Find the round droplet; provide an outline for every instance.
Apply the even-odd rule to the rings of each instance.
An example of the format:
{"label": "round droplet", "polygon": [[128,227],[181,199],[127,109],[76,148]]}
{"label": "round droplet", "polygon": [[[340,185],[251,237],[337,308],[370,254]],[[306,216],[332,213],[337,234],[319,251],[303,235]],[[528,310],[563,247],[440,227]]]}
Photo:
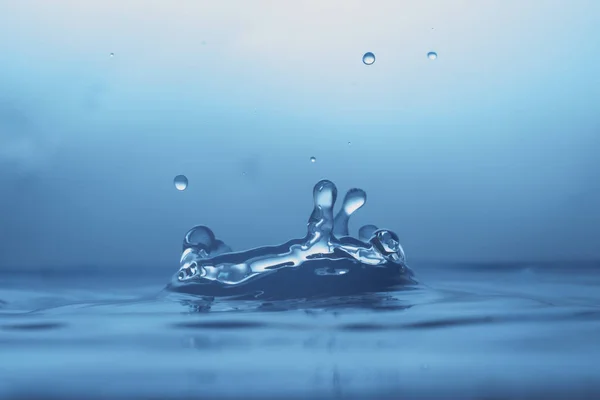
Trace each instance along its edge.
{"label": "round droplet", "polygon": [[312,156],[314,157],[310,157],[310,161],[311,163],[315,163],[316,161],[316,157]]}
{"label": "round droplet", "polygon": [[347,144],[350,145],[352,144],[351,141],[348,141]]}
{"label": "round droplet", "polygon": [[432,51],[432,52],[427,53],[427,57],[431,60],[433,60],[437,59],[438,56],[437,53]]}
{"label": "round droplet", "polygon": [[368,52],[364,54],[362,60],[365,65],[372,65],[375,61],[375,56],[372,52]]}
{"label": "round droplet", "polygon": [[186,176],[184,175],[177,175],[174,179],[174,184],[176,189],[180,191],[183,191],[187,188],[188,184],[188,180]]}
{"label": "round droplet", "polygon": [[114,53],[111,52],[110,55],[110,57],[114,57]]}

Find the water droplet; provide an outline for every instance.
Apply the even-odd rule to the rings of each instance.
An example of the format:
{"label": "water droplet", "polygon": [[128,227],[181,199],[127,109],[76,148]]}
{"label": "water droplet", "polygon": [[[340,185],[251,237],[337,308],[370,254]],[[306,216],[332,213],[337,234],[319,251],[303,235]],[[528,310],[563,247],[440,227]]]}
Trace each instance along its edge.
{"label": "water droplet", "polygon": [[327,242],[333,229],[334,225],[333,209],[337,196],[337,189],[334,183],[328,180],[320,180],[314,187],[313,192],[314,208],[307,225],[308,234],[307,237],[307,243],[320,240]]}
{"label": "water droplet", "polygon": [[375,232],[373,237],[370,242],[387,260],[394,262],[399,262],[397,261],[405,262],[406,258],[405,254],[401,245],[400,245],[398,236],[394,232],[384,229],[380,229]]}
{"label": "water droplet", "polygon": [[187,188],[188,184],[188,180],[186,176],[184,175],[177,175],[174,179],[174,184],[177,190],[182,191],[183,191]]}
{"label": "water droplet", "polygon": [[365,65],[372,65],[375,61],[375,56],[372,52],[368,52],[364,54],[362,60]]}
{"label": "water droplet", "polygon": [[334,221],[334,235],[340,237],[349,235],[349,230],[348,225],[350,216],[357,210],[363,206],[366,202],[366,193],[364,190],[355,188],[350,190],[347,192],[343,202],[342,207],[336,216]]}
{"label": "water droplet", "polygon": [[431,60],[433,60],[437,59],[438,56],[437,53],[432,51],[432,52],[427,53],[427,57]]}
{"label": "water droplet", "polygon": [[346,195],[343,202],[342,208],[348,215],[352,215],[355,211],[362,207],[366,202],[366,192],[361,189],[355,188],[349,190]]}
{"label": "water droplet", "polygon": [[314,190],[314,197],[315,207],[328,208],[326,209],[332,208],[336,200],[337,194],[337,189],[334,183],[328,180],[322,180],[315,185]]}
{"label": "water droplet", "polygon": [[381,251],[385,254],[389,254],[397,252],[400,248],[398,236],[394,232],[384,229],[382,229],[375,232],[375,236],[374,240],[379,246]]}
{"label": "water droplet", "polygon": [[114,57],[114,53],[111,52],[110,55],[110,57]]}
{"label": "water droplet", "polygon": [[350,141],[348,141],[347,144],[350,145],[353,143]]}
{"label": "water droplet", "polygon": [[215,246],[216,239],[214,234],[212,230],[205,226],[200,225],[194,227],[187,232],[184,238],[184,249],[192,247],[206,249],[204,250],[208,251]]}
{"label": "water droplet", "polygon": [[316,161],[316,157],[312,156],[314,157],[310,157],[310,161],[311,163],[315,163]]}

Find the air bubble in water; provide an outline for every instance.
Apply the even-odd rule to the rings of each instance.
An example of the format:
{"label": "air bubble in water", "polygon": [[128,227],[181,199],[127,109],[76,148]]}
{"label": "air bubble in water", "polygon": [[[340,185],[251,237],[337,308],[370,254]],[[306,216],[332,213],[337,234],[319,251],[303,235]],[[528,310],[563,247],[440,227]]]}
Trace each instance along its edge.
{"label": "air bubble in water", "polygon": [[368,52],[364,54],[362,60],[365,65],[372,65],[375,61],[375,56],[372,52]]}
{"label": "air bubble in water", "polygon": [[433,60],[437,59],[438,56],[436,52],[430,51],[432,52],[427,53],[427,57],[431,60]]}
{"label": "air bubble in water", "polygon": [[316,161],[316,157],[312,156],[314,157],[310,157],[310,161],[311,163],[315,163]]}
{"label": "air bubble in water", "polygon": [[177,175],[174,179],[174,184],[176,189],[180,191],[183,191],[187,188],[188,184],[188,180],[186,176],[184,175]]}

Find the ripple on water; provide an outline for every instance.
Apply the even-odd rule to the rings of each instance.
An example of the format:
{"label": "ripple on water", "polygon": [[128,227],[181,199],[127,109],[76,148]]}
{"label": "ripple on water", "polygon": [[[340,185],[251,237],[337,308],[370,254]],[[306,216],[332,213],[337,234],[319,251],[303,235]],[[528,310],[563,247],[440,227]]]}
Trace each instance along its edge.
{"label": "ripple on water", "polygon": [[45,331],[59,329],[67,327],[67,323],[57,322],[33,322],[31,323],[26,323],[8,324],[0,325],[0,330],[15,331]]}

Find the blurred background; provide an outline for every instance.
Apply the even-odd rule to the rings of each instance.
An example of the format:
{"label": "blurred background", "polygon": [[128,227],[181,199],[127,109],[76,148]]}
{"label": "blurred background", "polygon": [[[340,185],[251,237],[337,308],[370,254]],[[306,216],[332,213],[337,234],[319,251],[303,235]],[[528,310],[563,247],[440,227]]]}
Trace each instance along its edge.
{"label": "blurred background", "polygon": [[[151,266],[177,269],[183,234],[195,224],[207,225],[236,250],[302,237],[312,206],[312,186],[323,177],[337,183],[340,197],[353,186],[366,189],[367,206],[356,214],[351,229],[370,223],[397,231],[409,260],[493,262],[599,259],[600,255],[600,73],[600,2],[593,0],[539,0],[306,1],[0,0],[0,269]],[[175,190],[173,177],[184,173],[190,181],[186,191]],[[370,66],[361,62],[364,52],[374,52],[377,61]],[[426,56],[432,50],[439,55],[434,61]]]}

